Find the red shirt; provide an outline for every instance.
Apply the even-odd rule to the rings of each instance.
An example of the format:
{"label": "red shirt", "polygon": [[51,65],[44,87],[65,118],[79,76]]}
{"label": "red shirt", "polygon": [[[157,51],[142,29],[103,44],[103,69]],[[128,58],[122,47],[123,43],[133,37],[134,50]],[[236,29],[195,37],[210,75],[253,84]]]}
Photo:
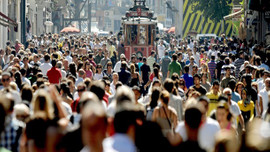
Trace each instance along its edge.
{"label": "red shirt", "polygon": [[72,112],[77,112],[77,108],[80,98],[79,96],[76,100],[71,103]]}
{"label": "red shirt", "polygon": [[61,77],[62,77],[61,70],[57,69],[59,68],[53,67],[49,70],[48,70],[47,74],[49,82],[52,84],[59,84]]}

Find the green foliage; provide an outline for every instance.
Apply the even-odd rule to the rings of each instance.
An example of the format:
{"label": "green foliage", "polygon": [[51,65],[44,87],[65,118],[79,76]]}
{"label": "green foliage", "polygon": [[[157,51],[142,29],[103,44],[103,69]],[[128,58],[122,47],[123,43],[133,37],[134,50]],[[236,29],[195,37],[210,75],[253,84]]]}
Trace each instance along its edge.
{"label": "green foliage", "polygon": [[232,0],[189,0],[189,4],[192,5],[192,10],[194,13],[198,11],[201,11],[203,16],[207,19],[209,19],[217,23],[218,22],[220,22],[223,18],[225,16],[230,14],[231,13],[232,5]]}

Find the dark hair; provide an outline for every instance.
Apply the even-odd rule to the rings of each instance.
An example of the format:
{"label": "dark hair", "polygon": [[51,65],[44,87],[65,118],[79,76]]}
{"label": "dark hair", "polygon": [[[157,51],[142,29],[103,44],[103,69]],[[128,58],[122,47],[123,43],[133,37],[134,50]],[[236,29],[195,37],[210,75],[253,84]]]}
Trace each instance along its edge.
{"label": "dark hair", "polygon": [[157,77],[159,80],[160,76],[159,78],[159,72],[158,68],[155,67],[153,70],[155,77]]}
{"label": "dark hair", "polygon": [[196,76],[198,78],[200,79],[198,80],[201,80],[201,76],[199,74],[195,74],[193,77],[194,80]]}
{"label": "dark hair", "polygon": [[20,90],[22,89],[22,81],[21,74],[18,70],[14,75],[15,81],[17,85]]}
{"label": "dark hair", "polygon": [[76,66],[75,63],[70,63],[69,66],[69,70],[72,75],[76,78],[77,78],[76,70]]}
{"label": "dark hair", "polygon": [[184,70],[187,74],[189,71],[189,66],[186,65],[184,68]]}
{"label": "dark hair", "polygon": [[47,53],[44,57],[44,59],[46,62],[50,60],[50,57]]}
{"label": "dark hair", "polygon": [[154,88],[151,95],[151,100],[149,105],[151,109],[154,109],[158,104],[158,100],[161,92],[159,88]]}
{"label": "dark hair", "polygon": [[214,81],[212,86],[217,85],[219,86],[220,84],[218,80],[216,80]]}
{"label": "dark hair", "polygon": [[55,67],[57,62],[54,58],[51,62],[52,66]]}
{"label": "dark hair", "polygon": [[229,81],[228,86],[233,92],[235,90],[236,82],[236,81],[232,79],[232,80]]}
{"label": "dark hair", "polygon": [[172,57],[173,61],[176,61],[177,59],[177,55],[175,54],[174,53]]}
{"label": "dark hair", "polygon": [[100,101],[101,100],[102,100],[105,93],[105,89],[104,91],[105,86],[104,82],[100,81],[95,81],[91,84],[90,89],[90,91],[96,94]]}
{"label": "dark hair", "polygon": [[185,113],[185,121],[188,126],[193,129],[197,129],[199,126],[201,122],[202,114],[200,110],[196,108],[190,108],[186,110]]}
{"label": "dark hair", "polygon": [[24,68],[23,67],[20,71],[22,76],[24,76],[26,73],[26,69]]}
{"label": "dark hair", "polygon": [[60,86],[60,90],[62,90],[64,94],[65,94],[72,99],[73,99],[73,97],[71,93],[70,94],[70,90],[69,87],[67,83],[61,83]]}
{"label": "dark hair", "polygon": [[21,89],[21,97],[23,101],[27,101],[28,102],[27,105],[28,103],[28,107],[31,101],[32,101],[33,95],[32,88],[30,86],[26,85]]}
{"label": "dark hair", "polygon": [[3,105],[2,104],[1,102],[0,105],[0,133],[4,130],[4,126],[5,122],[6,112]]}
{"label": "dark hair", "polygon": [[165,80],[163,85],[166,90],[171,93],[174,87],[174,83],[172,79],[169,78],[165,79]]}

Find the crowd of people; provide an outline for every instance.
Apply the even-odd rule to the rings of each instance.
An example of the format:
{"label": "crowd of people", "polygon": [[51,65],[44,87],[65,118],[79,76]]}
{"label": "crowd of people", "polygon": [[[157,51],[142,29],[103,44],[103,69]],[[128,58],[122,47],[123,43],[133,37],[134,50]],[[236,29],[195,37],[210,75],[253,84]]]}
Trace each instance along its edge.
{"label": "crowd of people", "polygon": [[78,35],[54,34],[50,33],[32,37],[24,45],[17,41],[13,44],[7,41],[6,47],[0,50],[0,73],[1,77],[0,94],[0,152],[52,152],[56,151],[71,152],[111,152],[188,151],[229,152],[270,151],[270,74],[269,70],[270,62],[270,48],[263,43],[259,44],[255,41],[240,40],[234,37],[230,38],[223,35],[215,39],[196,40],[190,37],[183,39],[173,35],[165,35],[156,42],[156,49],[152,51],[148,57],[132,54],[130,59],[125,57],[124,37],[110,33],[108,37],[101,37],[94,35]]}

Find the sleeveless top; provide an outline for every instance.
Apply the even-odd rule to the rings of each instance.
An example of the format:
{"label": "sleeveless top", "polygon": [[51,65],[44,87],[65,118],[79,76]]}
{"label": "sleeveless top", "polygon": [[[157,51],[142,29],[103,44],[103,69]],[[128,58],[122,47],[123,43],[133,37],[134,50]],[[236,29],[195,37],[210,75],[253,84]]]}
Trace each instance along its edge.
{"label": "sleeveless top", "polygon": [[[169,131],[170,133],[173,129],[173,121],[171,117],[172,117],[172,112],[170,112],[169,116],[167,112],[168,119],[165,117],[166,118],[161,117],[161,111],[160,113],[162,107],[160,107],[159,112],[159,116],[156,121],[160,126],[162,130],[163,135],[166,136]],[[170,120],[171,124],[171,126],[169,123]],[[165,110],[164,108],[163,110]],[[167,120],[169,119],[169,121]]]}
{"label": "sleeveless top", "polygon": [[137,86],[139,86],[139,77],[137,72],[136,74],[136,78],[132,77],[130,81],[130,87]]}

